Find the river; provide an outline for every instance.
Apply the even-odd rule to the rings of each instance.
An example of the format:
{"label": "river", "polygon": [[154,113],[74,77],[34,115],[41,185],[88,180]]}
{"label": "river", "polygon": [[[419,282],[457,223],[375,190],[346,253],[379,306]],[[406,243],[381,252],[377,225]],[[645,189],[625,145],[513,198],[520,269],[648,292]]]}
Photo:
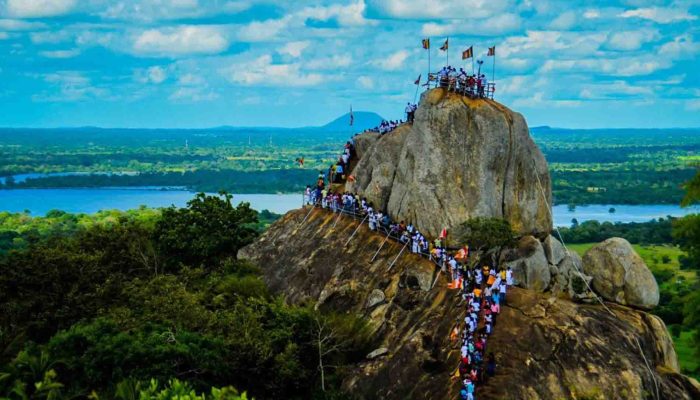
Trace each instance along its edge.
{"label": "river", "polygon": [[[44,215],[50,210],[57,209],[73,213],[92,213],[105,209],[118,209],[123,210],[137,208],[142,205],[152,207],[183,206],[194,196],[194,192],[178,189],[164,189],[157,187],[141,187],[137,188],[87,188],[65,189],[24,189],[0,190],[0,211],[20,212],[29,211],[33,216]],[[579,206],[570,212],[567,205],[558,205],[553,208],[555,224],[559,226],[570,226],[573,218],[577,219],[579,223],[590,220],[617,222],[644,222],[657,218],[669,216],[682,216],[687,214],[700,212],[697,207],[684,209],[674,205],[597,205]],[[248,201],[254,209],[261,210],[267,209],[273,212],[281,214],[301,206],[302,194],[234,194],[234,202]],[[616,209],[614,213],[608,212],[612,208]]]}

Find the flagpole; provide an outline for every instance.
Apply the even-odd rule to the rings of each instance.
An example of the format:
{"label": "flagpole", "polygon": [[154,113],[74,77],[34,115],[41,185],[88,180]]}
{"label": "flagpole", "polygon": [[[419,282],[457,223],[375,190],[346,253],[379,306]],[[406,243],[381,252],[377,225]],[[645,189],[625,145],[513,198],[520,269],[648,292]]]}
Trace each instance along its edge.
{"label": "flagpole", "polygon": [[415,104],[417,96],[417,93],[420,86],[420,79],[419,82],[416,86],[416,88],[414,96],[413,104]]}
{"label": "flagpole", "polygon": [[427,48],[428,52],[428,72],[427,79],[428,89],[430,89],[430,84],[431,64],[431,43],[430,45],[431,39],[432,38],[428,37],[428,44]]}
{"label": "flagpole", "polygon": [[492,81],[495,85],[495,62],[496,58],[495,49],[494,47],[493,61],[492,72]]}
{"label": "flagpole", "polygon": [[446,40],[446,66],[449,66],[449,37],[447,37]]}

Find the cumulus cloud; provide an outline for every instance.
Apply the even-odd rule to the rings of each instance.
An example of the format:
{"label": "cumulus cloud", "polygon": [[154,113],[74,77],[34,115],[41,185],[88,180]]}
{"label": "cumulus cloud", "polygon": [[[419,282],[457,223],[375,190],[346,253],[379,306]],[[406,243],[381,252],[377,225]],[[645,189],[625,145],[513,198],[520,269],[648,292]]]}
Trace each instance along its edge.
{"label": "cumulus cloud", "polygon": [[321,57],[309,60],[305,62],[305,67],[309,69],[316,70],[327,70],[332,69],[343,68],[348,66],[352,64],[352,59],[349,55],[345,54],[337,54],[327,57]]}
{"label": "cumulus cloud", "polygon": [[169,96],[169,100],[174,101],[196,102],[211,101],[219,98],[219,95],[215,92],[207,88],[199,87],[179,87]]}
{"label": "cumulus cloud", "polygon": [[520,28],[522,22],[520,17],[515,14],[505,13],[487,19],[479,20],[470,20],[467,22],[463,20],[456,20],[445,23],[439,23],[431,22],[427,23],[422,26],[422,34],[426,36],[439,36],[461,34],[468,34],[472,36],[486,36],[505,33],[512,32]]}
{"label": "cumulus cloud", "polygon": [[647,75],[662,69],[668,68],[671,64],[669,60],[663,60],[656,57],[625,57],[616,59],[589,59],[567,60],[547,60],[538,71],[543,73],[560,72],[593,73],[614,76],[630,76]]}
{"label": "cumulus cloud", "polygon": [[514,8],[512,2],[507,0],[494,0],[490,1],[482,0],[444,0],[440,1],[428,0],[369,0],[369,9],[383,16],[400,19],[411,19],[424,20],[450,18],[485,18],[493,16],[509,8]]}
{"label": "cumulus cloud", "polygon": [[646,43],[656,40],[659,36],[659,32],[655,30],[628,30],[626,31],[619,31],[612,34],[608,41],[608,47],[615,50],[636,50],[642,47]]}
{"label": "cumulus cloud", "polygon": [[279,54],[288,55],[295,58],[300,57],[302,53],[311,43],[308,41],[296,41],[292,42],[288,42],[278,50]]}
{"label": "cumulus cloud", "polygon": [[32,100],[42,102],[68,102],[107,98],[110,92],[104,88],[94,86],[91,81],[84,73],[77,71],[58,71],[38,76],[40,78],[48,84],[52,91],[47,90],[36,95],[32,96]]}
{"label": "cumulus cloud", "polygon": [[507,58],[513,56],[520,56],[527,55],[528,57],[555,54],[560,57],[583,55],[589,56],[599,49],[601,45],[606,41],[607,37],[606,33],[596,32],[573,32],[551,31],[527,31],[525,36],[516,36],[508,37],[501,46],[501,55]]}
{"label": "cumulus cloud", "polygon": [[576,13],[572,11],[568,11],[561,14],[552,21],[549,26],[551,29],[558,30],[567,30],[574,26],[576,22]]}
{"label": "cumulus cloud", "polygon": [[151,56],[177,56],[193,54],[212,54],[219,53],[227,49],[229,44],[227,39],[221,29],[214,26],[192,25],[170,28],[152,29],[141,32],[134,41],[132,50],[136,53]]}
{"label": "cumulus cloud", "polygon": [[363,89],[370,89],[374,87],[374,82],[372,78],[367,76],[360,76],[357,80],[357,84]]}
{"label": "cumulus cloud", "polygon": [[391,71],[397,70],[403,67],[406,60],[410,54],[407,50],[400,50],[385,58],[373,62],[373,64],[384,70]]}
{"label": "cumulus cloud", "polygon": [[273,63],[271,55],[263,55],[251,61],[236,64],[224,69],[222,72],[226,79],[233,83],[248,86],[254,85],[275,87],[280,86],[298,87],[318,85],[324,81],[324,77],[316,73],[303,73],[300,63],[280,64]]}
{"label": "cumulus cloud", "polygon": [[280,19],[273,19],[262,21],[254,21],[241,27],[238,31],[237,36],[239,40],[250,42],[257,42],[270,40],[278,37],[283,30],[288,27],[291,21],[291,17],[288,16]]}
{"label": "cumulus cloud", "polygon": [[673,40],[662,45],[659,50],[659,54],[676,58],[682,58],[694,55],[700,52],[700,43],[694,42],[692,35],[685,34],[687,35],[676,36]]}
{"label": "cumulus cloud", "polygon": [[59,50],[41,51],[39,54],[44,57],[51,58],[56,58],[60,59],[71,58],[76,56],[80,54],[80,49],[68,49],[66,50]]}
{"label": "cumulus cloud", "polygon": [[67,14],[73,10],[77,3],[77,0],[7,0],[6,5],[6,10],[7,14],[13,17],[24,18],[29,18],[52,17]]}
{"label": "cumulus cloud", "polygon": [[639,8],[625,11],[620,14],[620,17],[625,18],[638,18],[650,20],[658,23],[665,24],[678,21],[689,21],[696,20],[697,16],[691,14],[686,10],[677,8],[659,7],[650,7],[646,8]]}
{"label": "cumulus cloud", "polygon": [[40,22],[33,22],[21,20],[13,19],[0,19],[0,30],[11,31],[22,31],[40,29],[44,28],[46,25]]}

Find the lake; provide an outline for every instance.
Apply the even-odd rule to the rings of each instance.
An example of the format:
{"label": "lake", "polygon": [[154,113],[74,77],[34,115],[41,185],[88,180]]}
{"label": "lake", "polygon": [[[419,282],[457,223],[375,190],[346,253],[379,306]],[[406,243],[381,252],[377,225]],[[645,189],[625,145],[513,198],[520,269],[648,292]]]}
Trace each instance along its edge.
{"label": "lake", "polygon": [[[194,192],[183,190],[163,189],[159,187],[140,187],[136,188],[87,188],[65,189],[26,189],[0,190],[0,211],[21,212],[29,210],[32,215],[45,215],[49,210],[58,209],[73,213],[92,213],[104,209],[118,209],[123,210],[137,208],[142,205],[153,207],[183,206],[194,196]],[[559,226],[570,226],[574,217],[580,222],[591,220],[618,222],[644,222],[657,218],[670,216],[681,216],[700,211],[698,207],[684,209],[674,205],[597,205],[579,206],[570,212],[567,205],[558,205],[553,208],[555,224]],[[254,209],[259,210],[267,209],[273,212],[281,214],[301,206],[302,198],[301,194],[234,194],[235,203],[243,201],[249,202]],[[609,208],[616,208],[614,213],[609,212]]]}
{"label": "lake", "polygon": [[[58,209],[72,213],[92,213],[105,209],[115,209],[124,210],[136,208],[142,205],[153,207],[183,206],[194,197],[195,193],[185,190],[163,190],[159,187],[141,187],[137,188],[108,188],[44,189],[24,189],[0,190],[0,211],[21,212],[28,209],[32,215],[44,215],[52,209]],[[273,212],[282,214],[292,209],[300,207],[302,202],[302,194],[234,194],[233,202],[250,202],[252,207],[257,210],[267,209]]]}

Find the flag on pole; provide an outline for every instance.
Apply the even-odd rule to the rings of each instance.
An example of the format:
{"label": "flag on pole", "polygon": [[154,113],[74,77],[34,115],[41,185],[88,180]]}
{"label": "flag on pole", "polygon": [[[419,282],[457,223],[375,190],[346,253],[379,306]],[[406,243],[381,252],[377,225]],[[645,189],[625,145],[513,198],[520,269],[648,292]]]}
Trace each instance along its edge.
{"label": "flag on pole", "polygon": [[354,115],[352,110],[352,106],[350,106],[350,115],[349,113],[350,120],[349,125],[352,126],[353,126],[354,120]]}
{"label": "flag on pole", "polygon": [[416,85],[419,85],[420,83],[421,78],[422,74],[419,74],[418,78],[414,81],[415,86]]}
{"label": "flag on pole", "polygon": [[422,39],[422,48],[425,49],[430,49],[430,39],[428,38],[424,38],[426,39]]}
{"label": "flag on pole", "polygon": [[462,59],[465,60],[473,57],[473,46],[470,46],[470,47],[462,52]]}
{"label": "flag on pole", "polygon": [[447,229],[445,228],[443,228],[439,236],[440,239],[443,239],[447,237]]}
{"label": "flag on pole", "polygon": [[448,43],[449,39],[447,38],[444,43],[440,48],[440,50],[444,51],[448,50]]}
{"label": "flag on pole", "polygon": [[495,51],[496,47],[494,45],[493,47],[489,47],[488,50],[487,56],[495,56]]}

